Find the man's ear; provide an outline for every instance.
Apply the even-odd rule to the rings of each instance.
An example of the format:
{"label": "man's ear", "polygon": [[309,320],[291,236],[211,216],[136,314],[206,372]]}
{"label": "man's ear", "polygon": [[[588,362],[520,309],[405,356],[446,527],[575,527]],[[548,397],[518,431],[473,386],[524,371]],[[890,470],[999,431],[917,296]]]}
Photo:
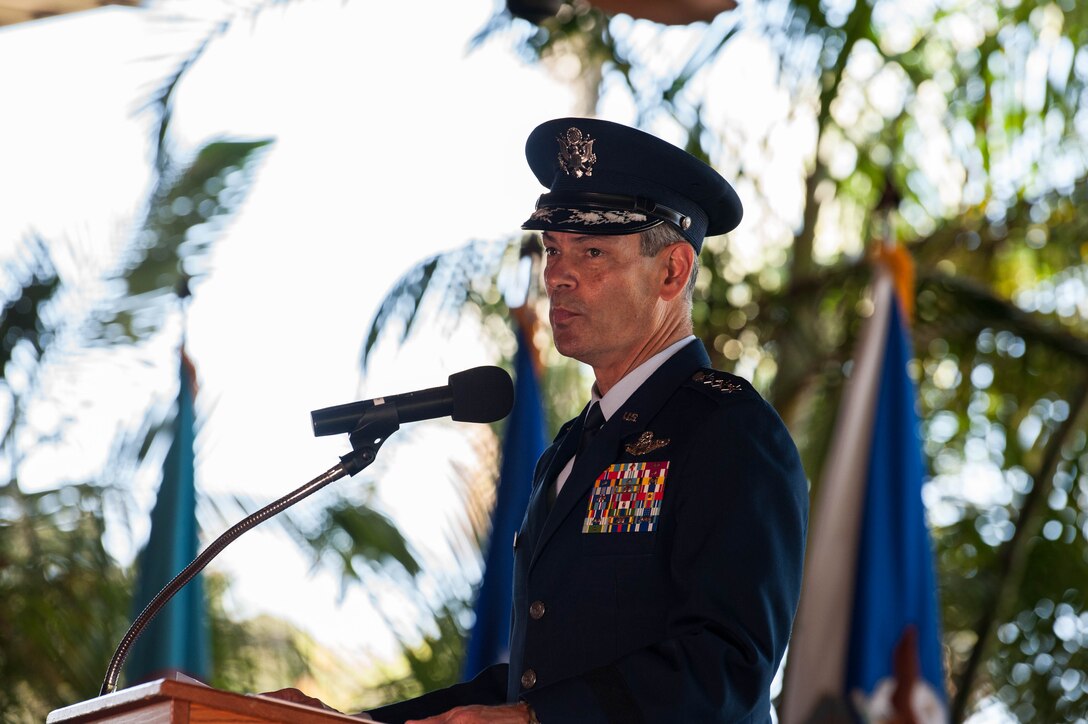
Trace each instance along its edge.
{"label": "man's ear", "polygon": [[660,288],[660,297],[666,301],[671,301],[683,293],[688,283],[695,261],[695,255],[694,248],[686,242],[677,242],[665,248],[660,253],[664,255],[665,267],[665,275]]}

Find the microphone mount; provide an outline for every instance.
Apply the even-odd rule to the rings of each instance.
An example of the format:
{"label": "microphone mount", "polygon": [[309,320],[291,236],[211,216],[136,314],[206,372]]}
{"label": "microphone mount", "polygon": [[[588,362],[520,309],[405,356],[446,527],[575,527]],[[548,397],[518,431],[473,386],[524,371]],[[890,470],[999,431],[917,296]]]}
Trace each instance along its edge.
{"label": "microphone mount", "polygon": [[341,465],[348,476],[353,476],[373,462],[380,447],[400,426],[399,414],[395,405],[385,405],[374,408],[360,418],[357,426],[349,435],[349,441],[353,451],[340,457]]}

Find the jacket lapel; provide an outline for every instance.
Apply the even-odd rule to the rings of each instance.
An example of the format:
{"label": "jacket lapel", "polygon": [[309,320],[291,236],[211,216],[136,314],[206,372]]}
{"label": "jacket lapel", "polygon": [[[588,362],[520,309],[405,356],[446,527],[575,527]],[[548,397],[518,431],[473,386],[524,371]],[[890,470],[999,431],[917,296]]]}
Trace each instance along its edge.
{"label": "jacket lapel", "polygon": [[537,540],[548,516],[548,497],[551,484],[573,454],[582,431],[582,423],[585,418],[587,405],[576,418],[566,425],[566,431],[561,431],[553,443],[553,450],[546,451],[545,455],[551,454],[550,458],[542,468],[538,478],[533,481],[533,488],[527,510],[527,524],[525,528],[526,539],[535,549]]}
{"label": "jacket lapel", "polygon": [[534,544],[531,568],[553,534],[577,506],[584,506],[588,492],[600,473],[617,459],[621,442],[644,431],[649,422],[680,385],[700,368],[709,367],[710,361],[701,343],[694,339],[670,358],[612,415],[576,462],[551,511],[547,511],[547,488],[572,455],[580,438],[585,409],[568,432],[536,490],[531,505],[531,518],[544,515],[539,519],[543,526],[539,538],[533,537]]}

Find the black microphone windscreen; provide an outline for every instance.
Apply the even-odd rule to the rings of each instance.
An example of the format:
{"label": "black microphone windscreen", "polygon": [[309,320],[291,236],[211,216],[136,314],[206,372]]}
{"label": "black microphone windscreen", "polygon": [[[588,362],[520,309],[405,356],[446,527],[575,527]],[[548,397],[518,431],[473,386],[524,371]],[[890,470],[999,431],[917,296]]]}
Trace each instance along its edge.
{"label": "black microphone windscreen", "polygon": [[510,375],[500,367],[492,366],[481,366],[450,375],[448,380],[453,399],[452,419],[456,421],[487,423],[504,418],[512,410],[513,400],[513,385]]}

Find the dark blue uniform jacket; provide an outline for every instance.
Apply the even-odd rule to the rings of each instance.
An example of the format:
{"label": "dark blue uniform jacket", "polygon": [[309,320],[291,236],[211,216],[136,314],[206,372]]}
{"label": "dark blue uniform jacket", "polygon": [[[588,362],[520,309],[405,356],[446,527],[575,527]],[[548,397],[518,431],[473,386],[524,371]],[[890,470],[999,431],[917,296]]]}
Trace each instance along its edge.
{"label": "dark blue uniform jacket", "polygon": [[396,722],[431,715],[465,703],[493,704],[522,700],[529,701],[543,724],[577,722],[768,722],[769,688],[786,646],[799,597],[808,507],[807,485],[794,444],[778,415],[744,379],[712,369],[700,342],[693,341],[664,363],[605,424],[580,457],[550,510],[546,491],[573,452],[581,422],[567,423],[537,464],[533,492],[516,545],[510,664],[486,668],[472,681],[371,712],[378,721]]}

